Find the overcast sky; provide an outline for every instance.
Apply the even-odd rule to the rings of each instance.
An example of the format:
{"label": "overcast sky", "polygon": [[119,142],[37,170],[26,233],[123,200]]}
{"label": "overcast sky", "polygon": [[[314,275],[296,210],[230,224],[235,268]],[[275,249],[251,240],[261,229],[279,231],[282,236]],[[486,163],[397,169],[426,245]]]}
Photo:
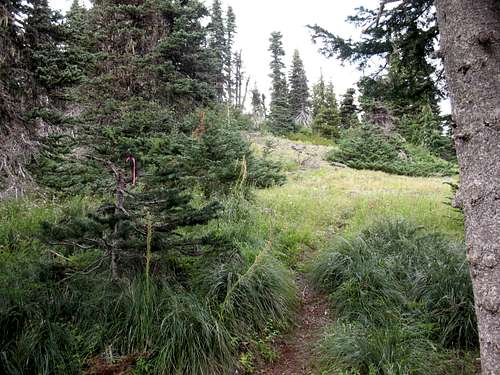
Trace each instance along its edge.
{"label": "overcast sky", "polygon": [[[308,24],[318,24],[333,32],[345,37],[355,37],[359,34],[353,26],[345,22],[347,16],[353,14],[355,8],[361,5],[368,7],[375,7],[379,0],[327,0],[222,0],[224,9],[230,4],[236,13],[238,29],[237,48],[243,49],[243,55],[245,70],[251,77],[251,88],[256,81],[260,90],[267,93],[270,87],[269,69],[270,55],[268,51],[270,32],[279,30],[283,33],[287,67],[289,67],[294,48],[298,49],[305,64],[306,70],[310,85],[317,81],[322,70],[325,79],[332,80],[339,95],[344,93],[348,87],[353,87],[359,78],[360,74],[353,66],[342,67],[340,63],[334,59],[326,59],[317,52],[317,47],[311,41],[310,33],[306,26]],[[72,0],[49,0],[53,8],[65,11],[70,7]],[[211,6],[212,0],[205,0],[206,4]]]}

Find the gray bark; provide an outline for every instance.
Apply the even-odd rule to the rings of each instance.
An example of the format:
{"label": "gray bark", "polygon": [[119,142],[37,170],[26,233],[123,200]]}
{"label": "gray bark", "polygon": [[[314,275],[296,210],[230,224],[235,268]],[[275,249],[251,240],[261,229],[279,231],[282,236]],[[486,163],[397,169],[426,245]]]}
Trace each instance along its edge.
{"label": "gray bark", "polygon": [[456,201],[464,209],[468,258],[474,290],[480,340],[482,371],[485,375],[500,375],[500,0],[436,0],[445,72],[452,101],[453,115],[456,122],[455,139],[461,174],[461,185]]}

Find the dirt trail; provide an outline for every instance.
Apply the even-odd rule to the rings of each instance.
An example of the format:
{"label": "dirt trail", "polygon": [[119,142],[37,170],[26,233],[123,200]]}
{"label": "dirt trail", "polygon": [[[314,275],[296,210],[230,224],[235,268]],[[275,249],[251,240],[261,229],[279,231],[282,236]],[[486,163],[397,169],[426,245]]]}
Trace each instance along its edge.
{"label": "dirt trail", "polygon": [[[278,357],[274,362],[260,365],[254,373],[261,375],[314,375],[318,374],[314,361],[315,357],[314,346],[322,336],[324,327],[332,322],[330,315],[327,296],[317,292],[303,274],[299,270],[296,277],[300,301],[300,306],[297,316],[296,326],[291,332],[277,339],[274,348],[278,352]],[[286,160],[291,160],[297,163],[300,171],[332,166],[325,159],[325,155],[332,147],[307,144],[269,135],[263,135],[259,133],[246,133],[247,138],[260,149],[270,146],[272,154],[279,159]],[[314,255],[304,249],[302,263]]]}
{"label": "dirt trail", "polygon": [[327,300],[327,296],[321,294],[314,290],[310,284],[301,273],[297,275],[297,284],[299,288],[301,303],[297,318],[298,318],[297,327],[290,333],[280,338],[277,342],[275,348],[279,355],[277,360],[270,364],[264,365],[256,370],[255,374],[268,375],[311,375],[316,374],[314,360],[314,345],[320,337],[324,327],[331,322]]}

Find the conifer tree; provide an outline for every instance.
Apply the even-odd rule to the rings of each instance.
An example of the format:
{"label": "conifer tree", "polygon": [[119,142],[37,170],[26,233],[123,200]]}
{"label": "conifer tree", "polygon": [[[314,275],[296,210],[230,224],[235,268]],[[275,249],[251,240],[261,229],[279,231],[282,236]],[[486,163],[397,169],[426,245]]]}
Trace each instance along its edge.
{"label": "conifer tree", "polygon": [[313,120],[312,128],[317,134],[327,138],[336,138],[339,136],[340,118],[333,83],[330,82],[325,88],[323,79],[321,79],[318,86],[318,106],[317,113]]}
{"label": "conifer tree", "polygon": [[[101,0],[88,11],[88,26],[92,40],[87,47],[94,63],[85,83],[77,89],[78,103],[82,115],[73,120],[78,128],[77,137],[56,139],[62,152],[71,154],[63,156],[53,150],[38,162],[39,182],[58,189],[80,189],[94,184],[102,188],[108,184],[110,175],[98,160],[103,160],[123,168],[127,157],[134,156],[145,171],[154,166],[150,163],[159,156],[150,155],[151,141],[166,138],[174,125],[173,112],[190,112],[195,106],[209,104],[214,97],[212,82],[213,75],[209,64],[204,63],[210,59],[210,51],[206,46],[206,30],[200,22],[208,13],[202,3],[193,0],[184,5],[178,2],[147,2],[134,6],[128,1]],[[79,157],[71,157],[76,151]],[[147,163],[141,158],[150,159]]]}
{"label": "conifer tree", "polygon": [[312,115],[313,119],[318,115],[320,110],[324,104],[325,102],[325,88],[326,90],[325,82],[323,76],[323,74],[321,74],[319,79],[317,83],[313,85],[312,108]]}
{"label": "conifer tree", "polygon": [[359,121],[357,115],[358,109],[354,101],[355,89],[349,88],[344,95],[341,103],[340,108],[341,126],[344,128],[350,128],[355,126],[359,124]]}
{"label": "conifer tree", "polygon": [[201,246],[210,244],[206,238],[195,239],[178,234],[179,229],[196,225],[205,224],[217,215],[219,204],[210,203],[201,208],[191,205],[192,196],[180,190],[171,188],[168,168],[164,163],[155,174],[142,179],[143,188],[139,191],[133,191],[134,177],[129,178],[124,171],[112,163],[108,163],[109,170],[115,174],[114,200],[105,203],[85,218],[69,216],[55,224],[45,223],[43,233],[48,242],[70,248],[97,249],[102,251],[101,264],[108,264],[111,278],[115,281],[123,277],[133,277],[136,272],[144,270],[145,244],[150,246],[149,250],[166,258],[174,256],[199,256]]}
{"label": "conifer tree", "polygon": [[[226,80],[225,75],[225,67],[227,66],[228,58],[231,59],[231,56],[227,57],[227,48],[226,29],[222,12],[221,0],[214,0],[212,5],[211,14],[211,20],[208,27],[209,33],[209,46],[213,55],[214,75],[214,84],[218,101],[221,102],[224,100],[224,92]],[[235,31],[230,29],[229,33],[233,33]]]}
{"label": "conifer tree", "polygon": [[228,104],[232,105],[234,101],[234,88],[233,65],[233,50],[234,39],[236,32],[236,17],[234,13],[233,9],[230,5],[227,10],[226,17],[226,37],[225,44],[226,42],[225,59],[226,57],[225,66],[225,70],[226,78],[225,76],[226,86],[226,95]]}
{"label": "conifer tree", "polygon": [[360,42],[354,42],[334,34],[317,25],[309,26],[313,33],[313,39],[322,43],[321,51],[326,57],[337,56],[342,60],[358,64],[360,68],[382,61],[382,65],[375,76],[369,77],[361,83],[370,86],[366,94],[389,107],[390,111],[398,115],[419,113],[422,105],[429,105],[437,110],[435,105],[442,95],[435,77],[442,80],[442,74],[437,74],[438,55],[435,50],[439,33],[433,0],[414,0],[405,2],[399,6],[389,7],[388,4],[396,1],[383,1],[373,9],[361,7],[357,9],[357,14],[349,17],[347,21],[361,27],[363,36]]}
{"label": "conifer tree", "polygon": [[288,98],[288,87],[285,72],[285,65],[283,61],[285,54],[282,42],[283,37],[280,31],[271,33],[269,50],[271,53],[271,62],[270,64],[271,72],[270,76],[272,80],[270,113],[269,120],[270,130],[276,134],[283,135],[295,131],[296,129],[291,113]]}
{"label": "conifer tree", "polygon": [[34,103],[43,104],[46,96],[53,97],[65,87],[80,81],[81,74],[75,61],[78,57],[69,53],[63,46],[67,44],[68,38],[67,30],[62,24],[63,19],[61,14],[52,10],[49,6],[47,0],[31,0],[31,6],[26,8],[26,18],[24,22],[24,37],[26,45],[26,58],[32,72],[32,93]]}
{"label": "conifer tree", "polygon": [[234,66],[234,74],[233,72],[234,80],[234,105],[238,110],[243,110],[246,100],[248,88],[250,77],[246,75],[243,69],[242,51],[240,51],[235,53],[233,58]]}
{"label": "conifer tree", "polygon": [[295,50],[292,61],[292,65],[289,76],[289,82],[290,86],[289,99],[291,113],[294,120],[298,125],[308,125],[309,109],[310,105],[309,100],[309,93],[308,82],[303,62],[301,58],[298,50]]}
{"label": "conifer tree", "polygon": [[60,87],[72,83],[77,75],[73,70],[71,62],[63,48],[66,38],[59,14],[51,10],[46,0],[15,1],[10,0],[2,3],[0,7],[0,197],[10,195],[19,196],[24,189],[24,185],[32,182],[26,166],[39,148],[39,143],[33,139],[39,138],[40,123],[37,119],[40,107],[52,106],[52,97]]}
{"label": "conifer tree", "polygon": [[260,92],[258,88],[256,82],[255,85],[251,92],[252,115],[253,117],[254,122],[257,126],[262,122],[265,117],[265,105],[263,102],[264,98],[263,96]]}
{"label": "conifer tree", "polygon": [[82,80],[92,68],[94,63],[92,53],[91,55],[92,35],[90,34],[89,19],[89,13],[86,8],[82,6],[78,0],[73,0],[73,2],[65,17],[65,24],[67,36],[66,41],[68,58],[73,61],[75,70],[77,70]]}
{"label": "conifer tree", "polygon": [[24,118],[24,114],[27,106],[26,91],[29,84],[30,74],[23,60],[23,30],[18,21],[24,14],[24,6],[21,1],[10,0],[3,3],[0,7],[0,198],[18,194],[19,186],[24,181],[23,176],[27,174],[25,168],[26,158],[30,156],[32,148],[28,141],[27,145],[23,140],[30,139],[29,127]]}

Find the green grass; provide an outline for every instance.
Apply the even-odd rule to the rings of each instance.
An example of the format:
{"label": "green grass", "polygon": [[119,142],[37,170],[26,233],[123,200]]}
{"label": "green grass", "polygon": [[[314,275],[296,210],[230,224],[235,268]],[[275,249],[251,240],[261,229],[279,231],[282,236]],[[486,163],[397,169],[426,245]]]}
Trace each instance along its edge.
{"label": "green grass", "polygon": [[110,281],[108,263],[90,273],[81,273],[102,254],[100,250],[69,252],[45,245],[40,239],[42,222],[55,222],[65,215],[84,217],[89,207],[97,203],[91,200],[76,199],[67,202],[51,203],[34,199],[3,203],[0,207],[0,331],[0,372],[8,374],[77,374],[103,356],[111,364],[131,357],[140,373],[197,374],[224,374],[236,366],[244,343],[254,342],[256,352],[263,336],[268,335],[269,328],[286,329],[292,321],[296,303],[296,292],[292,274],[277,258],[269,246],[271,232],[266,222],[260,221],[251,203],[241,198],[235,197],[226,201],[223,217],[211,223],[208,228],[194,228],[201,235],[211,236],[219,246],[214,246],[206,256],[195,259],[176,258],[168,274],[156,272],[154,256],[149,279],[140,273],[135,278],[115,284]]}
{"label": "green grass", "polygon": [[272,220],[280,230],[293,231],[295,235],[306,240],[309,244],[326,241],[339,234],[346,235],[356,233],[368,224],[381,218],[385,219],[401,217],[407,218],[431,230],[439,231],[458,239],[463,238],[463,226],[460,215],[446,203],[447,197],[451,195],[451,189],[443,182],[451,180],[446,178],[419,178],[390,175],[382,172],[350,170],[324,167],[317,170],[311,170],[290,176],[289,181],[285,186],[268,189],[257,192],[258,203],[268,220]]}
{"label": "green grass", "polygon": [[[476,348],[475,321],[470,284],[463,248],[454,244],[463,241],[463,217],[447,203],[452,190],[444,183],[452,179],[437,177],[432,178],[399,176],[380,172],[324,167],[290,175],[288,183],[283,186],[257,192],[257,201],[260,208],[256,222],[262,223],[260,230],[274,233],[274,248],[291,267],[298,268],[308,267],[308,259],[316,260],[312,274],[316,276],[316,284],[332,295],[333,307],[341,319],[330,328],[320,344],[318,359],[326,374],[354,374],[422,374],[471,373],[474,350],[456,348]],[[356,245],[351,243],[365,228],[376,222],[400,222],[403,218],[411,222],[399,235],[399,227],[376,238],[389,244],[384,251],[392,251],[391,257],[374,256],[365,262],[355,263]],[[426,262],[433,265],[419,282],[419,276]],[[430,231],[443,233],[436,237],[416,228],[425,228]],[[399,257],[395,255],[404,245],[407,249]],[[391,271],[383,265],[401,265]],[[357,274],[357,279],[346,274],[350,272]],[[339,245],[344,251],[333,251]],[[424,315],[421,322],[417,317],[420,313]],[[391,236],[402,237],[391,241]],[[385,322],[393,322],[390,328]]]}

